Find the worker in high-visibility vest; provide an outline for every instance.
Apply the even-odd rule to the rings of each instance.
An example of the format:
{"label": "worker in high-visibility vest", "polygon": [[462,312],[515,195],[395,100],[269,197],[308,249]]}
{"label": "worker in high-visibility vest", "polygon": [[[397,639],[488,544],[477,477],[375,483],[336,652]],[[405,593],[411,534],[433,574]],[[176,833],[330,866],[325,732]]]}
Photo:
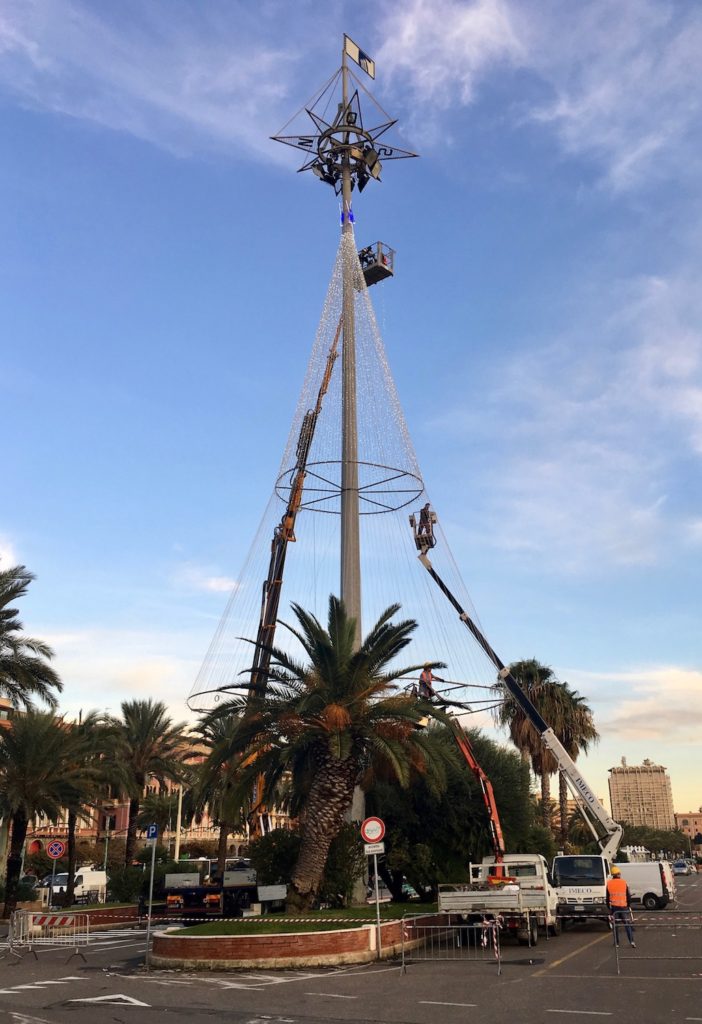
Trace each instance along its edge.
{"label": "worker in high-visibility vest", "polygon": [[629,888],[626,882],[621,876],[621,870],[614,864],[609,871],[611,876],[607,882],[607,902],[611,913],[615,944],[619,945],[618,925],[623,923],[627,937],[632,948],[637,948],[634,940],[633,917],[631,906],[631,896]]}

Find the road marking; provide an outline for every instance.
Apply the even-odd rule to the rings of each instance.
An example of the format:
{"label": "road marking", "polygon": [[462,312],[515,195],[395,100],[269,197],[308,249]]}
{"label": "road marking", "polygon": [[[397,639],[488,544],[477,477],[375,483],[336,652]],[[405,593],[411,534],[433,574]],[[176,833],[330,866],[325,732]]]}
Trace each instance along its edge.
{"label": "road marking", "polygon": [[423,1000],[418,1002],[422,1005],[454,1006],[455,1007],[471,1007],[475,1008],[478,1004],[472,1004],[451,1002],[429,1001],[425,1001]]}
{"label": "road marking", "polygon": [[127,995],[121,994],[114,994],[102,996],[68,1000],[71,1003],[84,1003],[110,1005],[148,1007],[151,1005]]}
{"label": "road marking", "polygon": [[306,995],[315,996],[320,996],[328,998],[337,998],[354,1000],[359,997],[352,995],[348,995],[329,993],[311,992],[307,992]]}
{"label": "road marking", "polygon": [[611,939],[611,936],[608,932],[601,935],[563,957],[555,961],[546,967],[536,972],[533,976],[540,976],[557,967],[591,947],[600,942]]}
{"label": "road marking", "polygon": [[22,1013],[10,1012],[10,1016],[12,1017],[14,1024],[51,1024],[44,1019],[27,1015]]}
{"label": "road marking", "polygon": [[612,1012],[598,1011],[594,1011],[571,1009],[546,1009],[546,1012],[552,1013],[571,1014],[597,1015],[602,1016],[611,1016]]}
{"label": "road marking", "polygon": [[24,984],[13,986],[13,990],[31,990],[42,989],[44,982],[35,982],[37,983]]}

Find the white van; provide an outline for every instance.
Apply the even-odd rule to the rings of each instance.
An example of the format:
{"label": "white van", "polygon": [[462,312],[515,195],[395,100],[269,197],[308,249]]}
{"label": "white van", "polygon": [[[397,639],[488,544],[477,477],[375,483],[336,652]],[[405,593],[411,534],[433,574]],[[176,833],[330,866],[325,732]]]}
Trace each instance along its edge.
{"label": "white van", "polygon": [[[76,903],[102,903],[106,900],[107,877],[105,870],[94,870],[90,868],[79,868],[76,872],[74,886],[74,899]],[[68,881],[68,872],[62,872],[55,875],[53,883],[53,893],[52,902],[60,902],[59,898],[65,893]],[[48,879],[44,879],[44,885],[41,890],[43,904],[49,903],[51,889],[49,875],[49,885],[45,885]]]}
{"label": "white van", "polygon": [[676,891],[673,876],[668,862],[660,861],[617,864],[623,878],[626,882],[629,888],[633,905],[638,905],[647,910],[664,909],[671,900],[675,900]]}

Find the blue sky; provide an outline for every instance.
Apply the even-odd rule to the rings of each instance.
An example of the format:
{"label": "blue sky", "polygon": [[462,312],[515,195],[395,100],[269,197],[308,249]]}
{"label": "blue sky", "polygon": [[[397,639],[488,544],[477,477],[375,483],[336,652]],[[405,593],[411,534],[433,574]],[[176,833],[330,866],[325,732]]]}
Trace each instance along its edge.
{"label": "blue sky", "polygon": [[603,738],[585,765],[591,783],[604,795],[608,766],[649,757],[669,767],[678,811],[702,805],[698,761],[702,726],[699,571],[702,539],[701,103],[702,11],[697,5],[636,0],[585,3],[417,0],[401,4],[183,2],[99,4],[64,0],[6,0],[0,13],[1,212],[0,293],[3,327],[0,385],[7,420],[0,544],[5,558],[25,562],[39,577],[22,609],[28,630],[52,640],[68,707],[116,707],[123,698],[153,693],[179,713],[269,498],[339,240],[334,194],[310,175],[296,175],[296,155],[268,139],[337,66],[344,30],[377,60],[376,96],[400,121],[398,143],[420,151],[422,159],[393,166],[355,202],[358,241],[384,238],[398,250],[397,279],[372,296],[422,470],[483,623],[503,659],[538,656],[591,700]]}

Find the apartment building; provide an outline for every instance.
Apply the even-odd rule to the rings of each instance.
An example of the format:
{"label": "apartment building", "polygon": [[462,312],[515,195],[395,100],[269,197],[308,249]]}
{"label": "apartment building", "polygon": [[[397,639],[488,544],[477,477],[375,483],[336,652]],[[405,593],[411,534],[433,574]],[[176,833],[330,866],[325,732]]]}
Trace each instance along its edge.
{"label": "apartment building", "polygon": [[609,768],[609,790],[613,818],[618,822],[661,829],[675,829],[675,819],[671,783],[670,779],[664,766],[654,764],[651,760],[645,759],[641,765],[628,765],[626,759],[622,757],[620,766]]}

